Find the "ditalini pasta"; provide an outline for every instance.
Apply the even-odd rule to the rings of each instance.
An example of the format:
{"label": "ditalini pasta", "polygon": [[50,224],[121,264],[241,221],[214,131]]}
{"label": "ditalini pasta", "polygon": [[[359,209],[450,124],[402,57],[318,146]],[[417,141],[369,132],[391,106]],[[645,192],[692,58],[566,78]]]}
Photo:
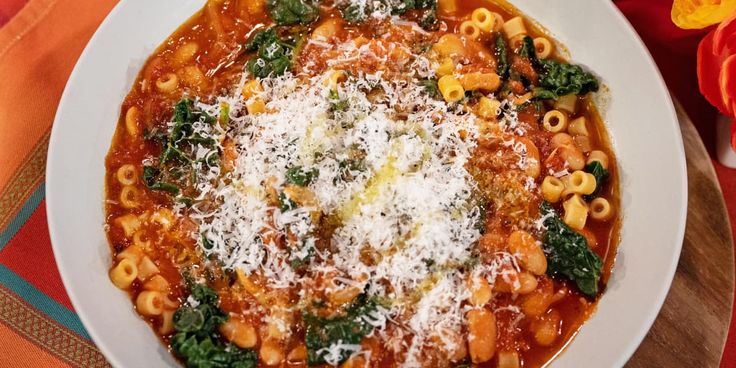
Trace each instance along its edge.
{"label": "ditalini pasta", "polygon": [[599,79],[585,68],[569,63],[556,53],[555,42],[518,12],[485,0],[399,1],[211,0],[150,56],[121,107],[117,128],[106,162],[106,228],[112,252],[109,276],[113,286],[129,292],[133,306],[183,365],[193,367],[544,367],[565,347],[591,313],[604,290],[617,250],[620,206],[616,160],[590,94],[599,91]]}

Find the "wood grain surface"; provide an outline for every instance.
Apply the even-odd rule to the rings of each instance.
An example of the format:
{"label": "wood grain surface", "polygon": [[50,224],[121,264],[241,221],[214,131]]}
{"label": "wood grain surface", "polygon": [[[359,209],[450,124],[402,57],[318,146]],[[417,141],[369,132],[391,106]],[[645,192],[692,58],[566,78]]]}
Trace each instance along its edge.
{"label": "wood grain surface", "polygon": [[626,366],[631,368],[648,367],[682,367],[695,368],[719,366],[730,323],[734,285],[734,264],[733,241],[721,190],[710,158],[696,130],[680,105],[675,102],[685,147],[687,162],[689,199],[686,232],[681,256],[673,283],[660,314],[643,342]]}

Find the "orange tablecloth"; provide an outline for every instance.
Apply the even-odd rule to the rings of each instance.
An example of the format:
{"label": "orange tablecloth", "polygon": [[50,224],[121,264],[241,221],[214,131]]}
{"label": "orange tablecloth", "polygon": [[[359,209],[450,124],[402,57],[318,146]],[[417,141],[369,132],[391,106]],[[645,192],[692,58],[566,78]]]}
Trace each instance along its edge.
{"label": "orange tablecloth", "polygon": [[[44,167],[49,134],[57,104],[72,68],[87,41],[102,20],[115,4],[117,0],[0,0],[0,367],[107,366],[104,358],[95,347],[72,308],[59,277],[52,253],[47,229],[44,198]],[[669,85],[691,116],[709,149],[713,150],[715,110],[698,94],[695,73],[695,48],[703,31],[679,31],[669,20],[670,0],[617,0],[617,4],[636,27],[654,55]],[[730,170],[714,162],[731,216],[732,224],[736,225],[736,170]],[[732,328],[722,366],[736,367],[736,329]]]}

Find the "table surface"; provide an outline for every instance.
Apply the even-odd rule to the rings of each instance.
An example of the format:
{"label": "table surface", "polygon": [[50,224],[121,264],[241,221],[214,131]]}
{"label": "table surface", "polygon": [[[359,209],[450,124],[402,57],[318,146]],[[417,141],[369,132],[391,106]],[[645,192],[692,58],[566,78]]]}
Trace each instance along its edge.
{"label": "table surface", "polygon": [[686,152],[688,177],[689,205],[685,237],[681,256],[673,283],[660,314],[642,344],[628,363],[628,368],[651,367],[718,367],[730,324],[734,285],[734,263],[733,242],[727,214],[720,187],[710,158],[696,130],[680,105],[675,102]]}

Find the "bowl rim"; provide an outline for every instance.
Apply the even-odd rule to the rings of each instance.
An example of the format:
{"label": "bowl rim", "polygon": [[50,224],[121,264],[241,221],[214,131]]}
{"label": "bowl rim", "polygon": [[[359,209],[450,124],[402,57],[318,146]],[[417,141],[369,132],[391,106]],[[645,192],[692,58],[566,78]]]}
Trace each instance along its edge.
{"label": "bowl rim", "polygon": [[[79,67],[80,63],[87,58],[92,49],[96,48],[99,40],[122,11],[128,2],[119,2],[105,18],[88,42],[76,63],[74,68],[68,79],[57,109],[51,132],[47,156],[46,177],[46,201],[48,228],[55,259],[60,259],[57,255],[64,252],[60,236],[56,230],[60,225],[62,217],[55,214],[59,213],[54,189],[56,180],[54,173],[57,163],[58,151],[64,150],[59,135],[59,123],[62,119],[61,112],[68,108],[70,89],[83,71]],[[687,216],[688,182],[685,154],[681,130],[676,126],[675,133],[678,139],[674,144],[677,151],[679,186],[685,189],[679,192],[680,207],[673,209],[679,212],[676,231],[674,237],[677,241],[676,248],[672,255],[671,261],[665,271],[666,286],[659,289],[655,298],[656,303],[652,303],[648,308],[649,312],[645,319],[645,323],[636,333],[617,361],[617,366],[623,366],[635,352],[651,328],[661,309],[672,284],[679,260],[685,233]],[[79,294],[82,290],[71,283],[70,271],[65,263],[56,261],[67,294],[76,312],[96,346],[113,366],[122,366],[118,356],[102,338],[97,325],[93,324],[85,311],[87,307],[81,302]],[[611,1],[602,0],[610,14],[614,16],[619,24],[635,42],[639,52],[643,53],[649,68],[655,71],[659,89],[663,92],[666,100],[666,108],[673,124],[677,125],[678,119],[669,91],[651,54],[634,28]],[[570,343],[559,354],[564,353]]]}

